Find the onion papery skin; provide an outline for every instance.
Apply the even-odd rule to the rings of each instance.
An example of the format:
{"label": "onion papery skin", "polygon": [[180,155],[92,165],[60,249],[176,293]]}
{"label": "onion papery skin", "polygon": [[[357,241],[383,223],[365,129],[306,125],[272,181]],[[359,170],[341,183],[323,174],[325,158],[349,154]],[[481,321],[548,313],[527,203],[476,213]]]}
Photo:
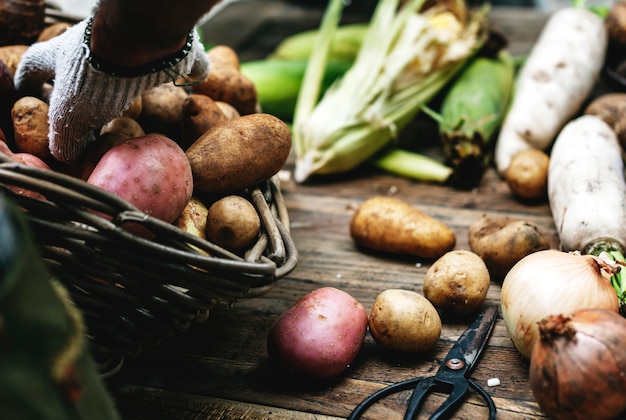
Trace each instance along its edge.
{"label": "onion papery skin", "polygon": [[619,307],[617,294],[607,279],[603,277],[602,265],[598,257],[565,252],[552,249],[534,252],[521,259],[507,274],[503,280],[501,294],[501,306],[503,318],[509,335],[518,351],[527,359],[531,359],[532,348],[538,336],[538,322],[549,315],[562,313],[569,314],[579,309],[590,308],[603,309],[618,313]]}
{"label": "onion papery skin", "polygon": [[589,419],[598,420],[623,418],[626,414],[626,318],[611,311],[596,309],[583,309],[568,315],[551,315],[540,322],[540,338],[533,348],[529,374],[532,392],[539,406],[554,420],[585,420]]}

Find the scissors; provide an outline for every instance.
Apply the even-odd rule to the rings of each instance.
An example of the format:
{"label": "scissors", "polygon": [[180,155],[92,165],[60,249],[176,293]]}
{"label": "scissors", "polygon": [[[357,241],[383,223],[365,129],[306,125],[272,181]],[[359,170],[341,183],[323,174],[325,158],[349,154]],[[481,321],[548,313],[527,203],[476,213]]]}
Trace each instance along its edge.
{"label": "scissors", "polygon": [[432,420],[448,418],[459,405],[471,388],[477,392],[487,403],[489,410],[489,420],[496,420],[496,407],[490,395],[474,380],[469,377],[489,339],[496,321],[498,313],[497,306],[491,306],[481,313],[477,318],[464,332],[453,346],[442,362],[435,376],[415,378],[393,384],[374,393],[365,399],[356,407],[347,420],[358,420],[371,405],[394,393],[408,390],[414,388],[405,413],[404,420],[411,420],[415,419],[421,406],[428,394],[435,391],[448,392],[449,396],[430,418]]}

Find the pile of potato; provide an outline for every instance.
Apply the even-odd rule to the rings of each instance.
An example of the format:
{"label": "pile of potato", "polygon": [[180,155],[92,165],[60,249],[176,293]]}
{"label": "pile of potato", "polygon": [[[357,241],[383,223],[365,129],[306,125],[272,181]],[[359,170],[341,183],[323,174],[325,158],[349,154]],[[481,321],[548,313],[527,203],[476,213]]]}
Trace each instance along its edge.
{"label": "pile of potato", "polygon": [[[291,149],[291,135],[289,127],[275,116],[258,112],[256,88],[239,70],[239,61],[236,52],[227,46],[215,46],[207,52],[211,61],[211,71],[205,80],[190,86],[168,83],[147,91],[122,115],[102,127],[96,141],[90,145],[81,162],[72,165],[60,163],[53,158],[48,149],[48,98],[52,85],[42,97],[28,96],[18,97],[13,82],[13,75],[26,46],[0,47],[0,151],[21,163],[62,172],[104,189],[126,200],[144,212],[234,252],[241,253],[256,240],[262,228],[259,216],[244,191],[272,177],[285,165]],[[137,229],[133,233],[148,236],[147,232]],[[21,194],[33,193],[15,188]]]}

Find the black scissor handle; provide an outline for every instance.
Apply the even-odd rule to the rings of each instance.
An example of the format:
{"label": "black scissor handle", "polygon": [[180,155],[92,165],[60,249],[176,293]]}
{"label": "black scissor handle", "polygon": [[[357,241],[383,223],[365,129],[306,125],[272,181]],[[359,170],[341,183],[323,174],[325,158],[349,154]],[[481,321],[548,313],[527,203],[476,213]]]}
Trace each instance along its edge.
{"label": "black scissor handle", "polygon": [[415,387],[420,381],[424,379],[423,377],[419,377],[392,384],[373,393],[362,401],[352,412],[347,418],[347,420],[358,420],[370,406],[390,395],[395,393],[408,390]]}
{"label": "black scissor handle", "polygon": [[[416,418],[418,411],[426,397],[431,391],[445,387],[435,382],[434,377],[419,377],[392,384],[375,392],[363,400],[353,411],[347,418],[347,420],[355,420],[360,419],[370,406],[379,401],[392,394],[409,390],[414,387],[414,391],[409,402],[404,419],[409,420]],[[485,401],[489,410],[489,420],[496,420],[496,407],[490,395],[473,379],[467,379],[463,384],[456,384],[451,390],[450,395],[442,405],[433,414],[430,418],[432,420],[437,420],[449,417],[467,393],[470,388],[474,389]]]}

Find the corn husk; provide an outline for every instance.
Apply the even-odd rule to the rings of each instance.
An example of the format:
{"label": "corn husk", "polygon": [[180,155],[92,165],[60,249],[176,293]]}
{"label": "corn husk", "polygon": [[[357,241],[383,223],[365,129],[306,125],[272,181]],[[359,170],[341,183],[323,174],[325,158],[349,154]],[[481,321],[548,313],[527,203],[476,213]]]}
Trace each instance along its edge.
{"label": "corn husk", "polygon": [[[457,1],[451,8],[438,3],[423,10],[424,0],[409,0],[400,5],[399,0],[381,0],[378,4],[354,64],[346,74],[332,85],[317,104],[316,73],[323,60],[320,56],[328,51],[328,44],[324,45],[323,40],[331,41],[333,28],[330,22],[338,21],[337,17],[325,15],[319,38],[320,46],[311,57],[311,64],[307,71],[296,109],[293,132],[294,148],[296,155],[294,179],[302,183],[315,174],[334,174],[348,171],[360,165],[397,137],[406,124],[411,121],[427,102],[435,96],[484,42],[486,33],[486,6],[473,13],[466,9],[464,3]],[[332,0],[328,10],[335,8],[342,0]]]}

